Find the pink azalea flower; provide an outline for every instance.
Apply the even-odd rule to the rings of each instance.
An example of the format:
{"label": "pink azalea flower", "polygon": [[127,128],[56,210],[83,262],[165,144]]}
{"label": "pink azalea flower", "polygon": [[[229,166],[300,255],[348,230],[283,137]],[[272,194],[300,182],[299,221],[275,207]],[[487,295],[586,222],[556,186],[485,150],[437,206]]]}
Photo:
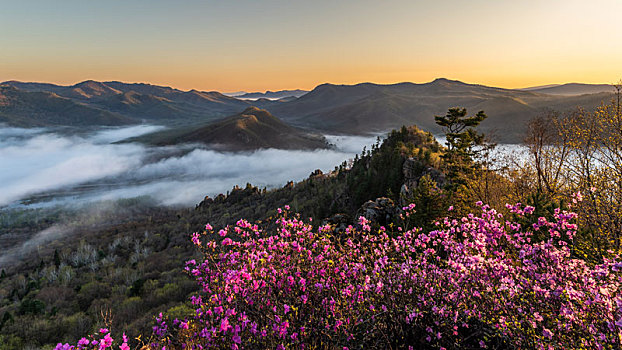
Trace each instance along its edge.
{"label": "pink azalea flower", "polygon": [[99,347],[100,350],[111,347],[112,345],[113,340],[109,333],[108,333],[100,340]]}
{"label": "pink azalea flower", "polygon": [[221,331],[226,332],[231,326],[229,322],[228,318],[224,317],[221,322],[220,329]]}

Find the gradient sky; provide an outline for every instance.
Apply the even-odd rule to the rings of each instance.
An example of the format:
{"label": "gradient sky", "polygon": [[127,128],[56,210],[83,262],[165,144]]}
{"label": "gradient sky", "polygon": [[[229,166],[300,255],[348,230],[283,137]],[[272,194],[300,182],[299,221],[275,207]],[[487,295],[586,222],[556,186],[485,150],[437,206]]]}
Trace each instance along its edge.
{"label": "gradient sky", "polygon": [[0,0],[0,80],[38,81],[71,84],[88,79],[153,83],[187,89],[230,91],[256,91],[299,88],[308,89],[325,82],[348,84],[363,82],[392,83],[405,81],[424,82],[443,77],[474,83],[512,88],[566,82],[611,83],[622,79],[622,0],[385,0],[381,1],[295,0],[280,1],[240,0],[199,1],[189,0],[116,0],[96,1],[74,0]]}

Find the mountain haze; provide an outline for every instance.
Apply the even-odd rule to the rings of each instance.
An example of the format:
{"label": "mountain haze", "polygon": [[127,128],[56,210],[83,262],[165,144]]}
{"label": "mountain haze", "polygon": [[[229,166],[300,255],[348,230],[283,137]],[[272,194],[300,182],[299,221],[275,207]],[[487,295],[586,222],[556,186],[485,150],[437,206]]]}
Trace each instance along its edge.
{"label": "mountain haze", "polygon": [[271,99],[279,99],[291,97],[296,97],[296,98],[300,97],[309,91],[297,89],[295,90],[266,91],[265,93],[257,92],[245,93],[237,95],[232,96],[241,99],[258,99],[262,98]]}
{"label": "mountain haze", "polygon": [[[23,127],[39,126],[120,125],[147,123],[159,124],[179,129],[178,133],[191,127],[204,126],[221,118],[239,113],[252,106],[267,110],[285,123],[316,132],[347,134],[366,134],[382,132],[405,125],[415,124],[428,131],[439,134],[443,131],[434,123],[434,115],[444,115],[448,108],[459,106],[467,108],[471,114],[483,109],[489,117],[479,127],[488,134],[494,133],[500,143],[521,143],[527,121],[547,110],[567,111],[579,107],[590,110],[611,100],[614,89],[608,85],[570,84],[521,89],[506,89],[466,83],[441,78],[428,83],[402,83],[385,85],[369,83],[350,85],[321,84],[308,93],[298,90],[248,94],[242,96],[259,97],[253,101],[227,96],[215,91],[208,92],[195,90],[183,91],[169,87],[140,83],[105,82],[87,81],[68,86],[10,81],[0,84],[0,122]],[[266,97],[280,94],[290,95],[276,100]],[[291,95],[301,93],[300,97]]]}
{"label": "mountain haze", "polygon": [[611,94],[597,94],[578,96],[560,96],[527,91],[498,88],[465,83],[446,79],[438,79],[432,82],[423,84],[405,83],[386,85],[367,83],[352,85],[343,85],[323,84],[296,100],[291,102],[272,106],[271,111],[274,115],[294,125],[330,132],[358,133],[379,132],[401,125],[415,124],[428,131],[439,134],[442,130],[434,121],[434,115],[444,115],[448,108],[459,106],[467,108],[471,114],[483,109],[489,117],[481,124],[480,129],[488,133],[495,133],[500,142],[521,142],[527,121],[548,109],[567,110],[580,106],[588,110],[596,107],[603,101],[609,101]]}
{"label": "mountain haze", "polygon": [[547,94],[556,95],[573,96],[586,94],[607,93],[611,93],[615,91],[614,87],[610,84],[591,84],[571,83],[566,84],[538,87],[523,89],[528,91]]}

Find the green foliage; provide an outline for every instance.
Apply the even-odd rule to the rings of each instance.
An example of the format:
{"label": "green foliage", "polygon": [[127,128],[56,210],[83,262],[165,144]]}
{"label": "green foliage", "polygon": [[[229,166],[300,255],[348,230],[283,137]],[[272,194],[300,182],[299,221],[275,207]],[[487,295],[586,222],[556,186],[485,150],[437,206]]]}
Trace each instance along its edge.
{"label": "green foliage", "polygon": [[84,311],[88,310],[92,302],[96,299],[108,298],[111,294],[111,286],[105,283],[100,282],[96,281],[91,281],[81,286],[79,291],[76,297],[76,300],[80,310]]}
{"label": "green foliage", "polygon": [[93,326],[93,322],[87,314],[83,312],[79,312],[62,318],[62,328],[68,339],[79,339],[92,330]]}
{"label": "green foliage", "polygon": [[138,296],[134,296],[126,299],[121,303],[119,308],[116,309],[116,317],[128,323],[130,323],[132,319],[136,317],[136,315],[142,315],[146,310],[145,304],[143,300]]}
{"label": "green foliage", "polygon": [[0,350],[9,350],[20,349],[24,348],[24,344],[23,339],[20,338],[14,335],[4,335],[0,334]]}
{"label": "green foliage", "polygon": [[195,309],[185,304],[181,304],[183,305],[179,305],[172,307],[165,312],[166,316],[171,319],[177,319],[182,320],[195,312]]}
{"label": "green foliage", "polygon": [[54,250],[54,255],[53,259],[54,265],[58,268],[60,266],[61,262],[59,254],[57,249]]}
{"label": "green foliage", "polygon": [[0,330],[7,324],[14,322],[14,318],[12,314],[8,311],[6,311],[3,315],[1,320],[0,321]]}
{"label": "green foliage", "polygon": [[132,296],[137,296],[140,294],[144,284],[145,280],[143,279],[138,279],[133,283],[129,290],[129,295]]}
{"label": "green foliage", "polygon": [[449,205],[445,194],[442,189],[438,188],[437,184],[429,175],[425,175],[419,179],[418,185],[413,192],[413,194],[405,199],[408,202],[415,204],[415,213],[410,215],[410,224],[421,228],[425,231],[431,231],[435,229],[434,221],[446,214],[447,209]]}
{"label": "green foliage", "polygon": [[351,169],[346,175],[347,190],[352,194],[354,204],[357,208],[367,200],[385,196],[395,200],[399,199],[401,187],[404,182],[403,165],[406,158],[415,156],[421,160],[421,170],[427,165],[436,165],[432,156],[440,151],[440,147],[431,134],[422,131],[416,127],[403,127],[399,130],[395,130],[390,133],[385,141],[381,144],[377,142],[370,151],[363,150],[360,158],[356,157]]}
{"label": "green foliage", "polygon": [[44,304],[41,300],[33,299],[24,299],[20,305],[19,310],[19,314],[22,315],[26,315],[30,314],[35,315],[41,314],[44,312],[45,308],[45,302]]}

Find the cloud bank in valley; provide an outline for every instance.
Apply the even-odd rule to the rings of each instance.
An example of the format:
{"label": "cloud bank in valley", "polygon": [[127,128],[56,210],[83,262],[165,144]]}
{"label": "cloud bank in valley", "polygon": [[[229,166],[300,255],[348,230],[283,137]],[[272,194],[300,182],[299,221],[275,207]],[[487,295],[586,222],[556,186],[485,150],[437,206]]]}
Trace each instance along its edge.
{"label": "cloud bank in valley", "polygon": [[22,243],[4,249],[0,255],[0,267],[4,267],[9,266],[22,257],[27,254],[38,249],[42,246],[61,237],[71,234],[72,228],[61,225],[53,225],[36,233],[31,237]]}
{"label": "cloud bank in valley", "polygon": [[191,206],[197,203],[206,195],[212,196],[228,191],[235,185],[250,183],[262,187],[278,187],[291,180],[297,181],[306,177],[315,169],[329,171],[345,160],[351,158],[363,148],[375,142],[375,137],[362,137],[330,136],[329,141],[337,146],[335,150],[295,151],[268,149],[244,153],[229,153],[187,146],[171,147],[148,147],[138,144],[129,143],[113,144],[118,141],[157,130],[158,127],[145,125],[126,128],[106,129],[84,136],[67,136],[39,129],[35,131],[15,128],[0,128],[0,166],[4,171],[0,173],[0,206],[16,204],[25,199],[39,198],[38,206],[47,203],[80,203],[92,201],[149,196],[161,204]]}
{"label": "cloud bank in valley", "polygon": [[119,146],[107,144],[99,144],[87,139],[76,137],[65,137],[55,134],[36,134],[32,137],[7,138],[0,141],[0,168],[4,169],[0,174],[0,205],[6,205],[32,194],[73,185],[120,174],[140,165],[144,152],[142,147],[135,145],[129,145]]}

